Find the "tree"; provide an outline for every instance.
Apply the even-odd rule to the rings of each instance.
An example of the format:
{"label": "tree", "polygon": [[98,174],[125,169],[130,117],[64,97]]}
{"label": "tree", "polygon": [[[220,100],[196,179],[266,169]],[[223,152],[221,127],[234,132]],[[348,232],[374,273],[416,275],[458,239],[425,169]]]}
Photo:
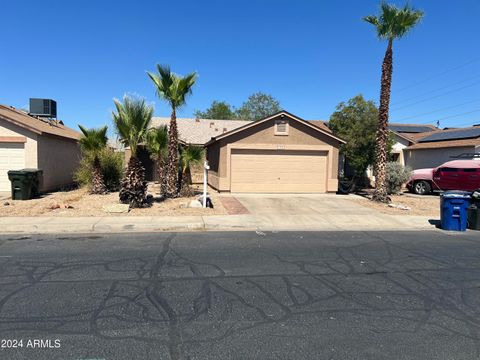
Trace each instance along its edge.
{"label": "tree", "polygon": [[379,16],[372,15],[362,18],[367,22],[371,24],[375,27],[378,37],[388,41],[387,47],[382,66],[380,101],[376,146],[375,163],[375,174],[376,180],[373,200],[381,202],[389,202],[386,186],[386,171],[387,149],[389,109],[393,66],[393,40],[401,38],[407,33],[420,21],[423,16],[423,12],[412,8],[408,4],[401,8],[382,2],[381,5],[381,12]]}
{"label": "tree", "polygon": [[101,151],[106,148],[108,139],[106,134],[107,132],[107,126],[97,129],[88,129],[80,125],[78,125],[82,133],[82,136],[79,141],[80,146],[83,154],[92,158],[93,158],[92,181],[91,194],[106,194],[108,191],[104,181],[102,170],[99,158]]}
{"label": "tree", "polygon": [[258,92],[249,96],[247,100],[236,112],[236,116],[238,119],[253,120],[258,120],[269,116],[281,110],[279,101],[270,95],[264,93]]}
{"label": "tree", "polygon": [[130,148],[131,155],[125,172],[125,176],[121,183],[121,187],[119,195],[121,203],[129,203],[132,208],[145,206],[146,201],[147,183],[145,180],[145,169],[137,156],[137,152],[139,144],[144,141],[150,124],[153,113],[153,107],[147,105],[144,99],[137,99],[126,96],[123,99],[123,103],[117,100],[114,100],[116,111],[112,113],[113,121],[120,139],[123,145]]}
{"label": "tree", "polygon": [[178,171],[179,167],[178,150],[178,133],[176,119],[176,113],[179,108],[186,104],[186,98],[192,92],[192,88],[195,83],[197,76],[195,72],[187,75],[183,77],[179,75],[172,73],[169,66],[161,65],[157,65],[157,74],[147,72],[148,75],[155,85],[157,94],[160,98],[165,100],[170,105],[171,111],[171,117],[169,129],[168,156],[166,167],[166,197],[178,197],[179,185]]}
{"label": "tree", "polygon": [[165,190],[165,174],[164,169],[167,157],[168,151],[168,127],[164,125],[157,128],[151,128],[147,133],[146,142],[148,151],[150,152],[152,160],[155,162],[160,184],[160,193],[163,194]]}
{"label": "tree", "polygon": [[215,99],[207,110],[203,111],[198,110],[193,113],[197,118],[204,119],[219,119],[228,120],[235,119],[236,117],[235,111],[233,107],[229,104],[224,101],[216,101]]}
{"label": "tree", "polygon": [[348,160],[349,164],[354,168],[356,175],[363,176],[368,167],[374,163],[375,155],[375,142],[378,114],[378,109],[373,101],[366,101],[362,95],[357,95],[346,103],[342,102],[336,107],[336,111],[331,116],[329,122],[329,126],[333,133],[346,141],[341,147],[341,151]]}
{"label": "tree", "polygon": [[189,186],[191,183],[191,176],[190,169],[191,165],[200,164],[204,158],[204,149],[202,146],[192,145],[188,145],[184,147],[181,147],[180,152],[181,174],[181,187],[180,191],[183,196],[191,196],[192,194]]}

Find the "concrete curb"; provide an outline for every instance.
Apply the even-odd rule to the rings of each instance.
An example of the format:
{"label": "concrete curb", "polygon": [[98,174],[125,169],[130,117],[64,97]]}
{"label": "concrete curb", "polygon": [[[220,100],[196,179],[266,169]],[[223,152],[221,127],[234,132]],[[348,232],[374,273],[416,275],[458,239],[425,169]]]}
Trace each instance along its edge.
{"label": "concrete curb", "polygon": [[436,228],[428,222],[429,218],[422,216],[401,216],[378,214],[374,216],[360,215],[287,215],[224,215],[202,216],[164,217],[129,217],[125,216],[109,217],[8,217],[0,218],[0,233],[7,234],[95,233],[152,232],[214,231],[253,231],[257,230],[274,231],[332,231],[393,230],[432,230]]}

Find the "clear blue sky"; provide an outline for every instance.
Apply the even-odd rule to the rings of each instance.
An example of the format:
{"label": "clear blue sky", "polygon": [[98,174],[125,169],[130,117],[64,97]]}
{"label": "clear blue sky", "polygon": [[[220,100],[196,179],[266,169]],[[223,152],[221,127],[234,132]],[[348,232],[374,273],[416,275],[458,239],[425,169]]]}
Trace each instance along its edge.
{"label": "clear blue sky", "polygon": [[[175,72],[182,74],[192,71],[199,72],[199,79],[187,106],[180,111],[180,116],[191,116],[194,110],[207,108],[213,99],[222,100],[239,106],[249,94],[258,91],[267,92],[279,99],[283,108],[305,119],[328,119],[338,103],[360,93],[378,102],[381,64],[386,44],[376,38],[373,27],[362,21],[360,17],[378,12],[379,0],[320,1],[316,0],[201,1],[195,0],[171,1],[17,1],[3,2],[1,27],[3,50],[0,59],[0,103],[27,108],[29,96],[57,99],[59,117],[74,128],[79,123],[89,126],[109,125],[113,106],[112,98],[121,98],[125,93],[139,94],[155,105],[155,114],[162,117],[170,114],[166,104],[156,98],[153,87],[145,72],[153,69],[156,63],[169,64]],[[476,0],[462,0],[451,2],[432,0],[411,0],[412,5],[426,12],[424,20],[411,34],[394,44],[394,70],[391,121],[423,123],[440,121],[440,126],[465,126],[480,122],[480,49],[478,45],[480,2]],[[404,1],[394,1],[401,6]]]}

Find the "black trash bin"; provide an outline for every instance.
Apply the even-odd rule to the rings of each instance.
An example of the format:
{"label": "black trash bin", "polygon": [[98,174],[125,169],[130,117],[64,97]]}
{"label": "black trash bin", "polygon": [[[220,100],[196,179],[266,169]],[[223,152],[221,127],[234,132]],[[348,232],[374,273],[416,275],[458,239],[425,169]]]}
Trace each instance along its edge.
{"label": "black trash bin", "polygon": [[39,195],[40,184],[41,180],[42,171],[37,169],[23,169],[21,170],[12,170],[8,171],[8,176],[11,183],[11,194],[12,200],[27,200]]}
{"label": "black trash bin", "polygon": [[32,172],[33,174],[32,188],[31,195],[32,198],[37,197],[40,195],[40,190],[42,182],[43,171],[38,169],[27,169],[27,170]]}
{"label": "black trash bin", "polygon": [[467,224],[469,229],[474,230],[480,230],[480,189],[478,189],[473,192],[471,196],[471,204],[467,210]]}

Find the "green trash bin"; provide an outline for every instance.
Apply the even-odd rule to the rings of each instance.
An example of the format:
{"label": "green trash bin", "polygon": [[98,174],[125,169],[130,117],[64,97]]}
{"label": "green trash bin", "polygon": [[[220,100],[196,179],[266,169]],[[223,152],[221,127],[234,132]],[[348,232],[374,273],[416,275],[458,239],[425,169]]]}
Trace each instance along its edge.
{"label": "green trash bin", "polygon": [[12,170],[8,171],[8,176],[11,183],[11,194],[12,200],[27,200],[39,195],[40,183],[41,179],[42,171],[37,169],[23,169],[21,170]]}

